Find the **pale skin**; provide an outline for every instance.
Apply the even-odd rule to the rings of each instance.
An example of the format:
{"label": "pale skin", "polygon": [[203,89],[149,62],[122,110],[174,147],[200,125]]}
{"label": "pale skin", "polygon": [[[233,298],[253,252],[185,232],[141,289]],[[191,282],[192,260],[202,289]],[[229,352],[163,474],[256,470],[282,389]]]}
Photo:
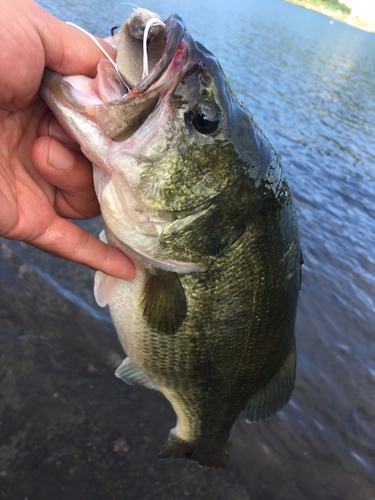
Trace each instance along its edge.
{"label": "pale skin", "polygon": [[[119,278],[128,280],[134,278],[134,268],[130,260],[120,251],[106,244],[83,230],[67,219],[85,219],[97,216],[100,212],[93,185],[91,164],[80,152],[79,147],[62,128],[49,112],[38,91],[45,66],[62,74],[77,74],[94,75],[98,61],[104,56],[87,35],[57,19],[31,0],[14,0],[0,2],[0,229],[0,236],[21,241],[69,260],[77,262]],[[112,50],[106,46],[107,52]]]}

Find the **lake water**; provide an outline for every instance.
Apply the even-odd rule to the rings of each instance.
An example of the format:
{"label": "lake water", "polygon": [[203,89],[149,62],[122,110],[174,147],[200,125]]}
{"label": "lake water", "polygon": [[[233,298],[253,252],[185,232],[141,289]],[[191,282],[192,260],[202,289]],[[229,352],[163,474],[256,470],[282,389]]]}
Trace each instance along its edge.
{"label": "lake water", "polygon": [[[226,472],[204,471],[185,461],[157,461],[155,457],[174,421],[167,403],[153,391],[119,385],[102,359],[107,348],[120,355],[107,312],[96,307],[92,298],[92,271],[54,258],[18,243],[1,240],[0,282],[4,302],[1,307],[2,390],[0,449],[0,479],[2,497],[13,499],[111,499],[176,498],[242,500],[375,499],[375,229],[375,36],[328,18],[280,0],[204,0],[150,0],[142,6],[158,13],[163,19],[176,10],[183,18],[191,34],[217,56],[234,90],[253,115],[280,156],[297,208],[305,263],[296,326],[298,365],[296,385],[291,401],[279,415],[263,423],[248,425],[241,416],[235,428],[229,465]],[[130,6],[120,6],[112,16],[116,1],[40,1],[41,5],[62,19],[76,23],[99,36],[108,36],[112,25],[121,24],[131,11]],[[129,452],[117,453],[113,443],[117,439],[127,440]],[[100,220],[81,224],[90,231],[99,232]],[[92,339],[95,348],[78,339]],[[98,359],[86,359],[88,351]]]}

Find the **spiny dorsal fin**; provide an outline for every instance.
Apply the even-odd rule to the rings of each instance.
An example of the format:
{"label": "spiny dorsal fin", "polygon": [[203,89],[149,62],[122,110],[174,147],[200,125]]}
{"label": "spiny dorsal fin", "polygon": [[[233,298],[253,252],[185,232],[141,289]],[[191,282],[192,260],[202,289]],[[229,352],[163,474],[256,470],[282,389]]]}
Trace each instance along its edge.
{"label": "spiny dorsal fin", "polygon": [[176,273],[166,271],[156,270],[151,272],[147,270],[142,301],[144,308],[143,315],[147,322],[150,326],[156,328],[158,332],[170,335],[176,333],[187,315],[187,307],[185,294],[178,276]]}
{"label": "spiny dorsal fin", "polygon": [[247,403],[244,410],[246,421],[251,422],[267,419],[278,412],[286,405],[290,398],[294,385],[296,370],[296,350],[295,343],[279,371],[268,381],[269,382],[254,394]]}
{"label": "spiny dorsal fin", "polygon": [[120,378],[127,383],[133,385],[134,383],[142,385],[147,388],[156,390],[160,390],[158,388],[144,372],[133,363],[129,357],[126,357],[123,361],[115,371],[115,375]]}

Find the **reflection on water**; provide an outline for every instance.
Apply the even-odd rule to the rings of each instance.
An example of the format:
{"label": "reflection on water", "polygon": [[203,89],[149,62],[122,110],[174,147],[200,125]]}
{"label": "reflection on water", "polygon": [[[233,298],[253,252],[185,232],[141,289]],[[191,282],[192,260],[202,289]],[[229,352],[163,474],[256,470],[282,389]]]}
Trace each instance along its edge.
{"label": "reflection on water", "polygon": [[[160,423],[157,418],[172,419],[166,404],[150,391],[119,389],[120,398],[135,397],[127,407],[127,423],[133,418],[154,431],[150,434],[137,424],[130,435],[124,430],[127,439],[133,438],[133,455],[122,458],[124,465],[111,465],[97,487],[106,498],[116,498],[122,487],[127,488],[126,498],[144,498],[151,493],[155,498],[282,499],[370,499],[375,497],[375,404],[374,400],[375,366],[374,328],[375,318],[375,208],[375,36],[337,22],[330,26],[328,18],[278,0],[216,2],[204,2],[204,16],[201,1],[149,0],[145,6],[166,18],[173,10],[180,13],[194,37],[208,47],[219,59],[238,96],[250,110],[280,156],[297,205],[305,263],[296,328],[298,352],[298,370],[296,386],[291,402],[277,417],[260,424],[247,426],[241,418],[234,432],[230,465],[224,475],[209,471],[197,474],[194,464],[156,462],[155,456],[172,422]],[[56,299],[60,295],[80,305],[72,293],[87,304],[85,314],[95,307],[92,294],[92,272],[70,265],[15,243],[6,243],[2,255],[12,252],[19,265],[17,273],[6,265],[0,265],[1,280],[21,292],[27,290],[21,271],[23,263],[38,267],[40,283],[54,280]],[[117,23],[115,12],[109,20],[115,2],[61,1],[57,3],[48,0],[41,3],[64,20],[72,21],[101,36],[109,35],[110,26]],[[35,459],[35,447],[13,447],[11,452],[3,432],[0,459],[5,472],[21,462],[17,450],[22,450],[23,472],[30,477],[27,486],[33,487],[32,463]],[[70,483],[70,498],[78,483],[72,483],[68,469],[53,469],[57,484],[45,480],[44,487],[55,493]],[[115,403],[111,402],[114,411],[103,416],[103,426],[114,429],[120,426]],[[24,426],[21,420],[9,430],[2,414],[4,432],[17,434]],[[99,473],[90,466],[75,473],[90,477]],[[109,328],[106,313],[100,312],[91,314]],[[32,331],[42,329],[42,317],[34,317]],[[55,414],[44,412],[45,425],[50,426]],[[40,459],[40,468],[50,472],[50,462]],[[110,378],[95,385],[108,388],[112,383]],[[123,6],[117,10],[126,18],[130,7]],[[96,233],[100,222],[87,225]],[[44,313],[49,315],[53,305],[47,303]],[[80,498],[90,497],[88,486]],[[8,348],[18,350],[16,339]],[[101,440],[103,450],[111,444]]]}

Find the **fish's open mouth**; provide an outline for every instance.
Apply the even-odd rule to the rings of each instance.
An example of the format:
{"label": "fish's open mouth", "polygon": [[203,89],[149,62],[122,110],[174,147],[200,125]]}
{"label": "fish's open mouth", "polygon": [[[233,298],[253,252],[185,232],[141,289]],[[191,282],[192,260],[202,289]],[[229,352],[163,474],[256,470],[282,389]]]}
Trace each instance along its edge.
{"label": "fish's open mouth", "polygon": [[99,125],[102,131],[112,140],[117,142],[126,140],[130,137],[139,129],[162,98],[177,83],[179,71],[184,65],[188,55],[187,43],[184,39],[185,25],[178,14],[172,14],[165,22],[164,29],[160,30],[155,37],[148,41],[149,60],[152,64],[152,69],[146,75],[142,76],[142,49],[143,39],[134,35],[130,22],[132,15],[125,24],[120,34],[120,40],[117,52],[117,69],[106,59],[101,60],[97,68],[97,74],[94,79],[83,76],[63,76],[46,69],[42,82],[42,94],[44,98],[43,87],[66,105],[84,115]]}

